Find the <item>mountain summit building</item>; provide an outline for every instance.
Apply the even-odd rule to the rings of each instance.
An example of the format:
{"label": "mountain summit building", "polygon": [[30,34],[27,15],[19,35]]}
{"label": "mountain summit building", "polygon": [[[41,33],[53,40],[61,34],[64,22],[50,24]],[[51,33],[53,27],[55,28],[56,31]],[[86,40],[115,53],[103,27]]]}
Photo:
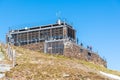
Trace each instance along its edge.
{"label": "mountain summit building", "polygon": [[[59,20],[58,19],[57,23],[48,25],[40,26],[29,28],[26,27],[25,29],[12,30],[8,32],[10,33],[8,33],[6,39],[7,43],[9,43],[16,46],[22,46],[31,44],[36,43],[42,42],[41,43],[45,42],[47,44],[44,44],[44,48],[48,48],[43,50],[45,51],[43,52],[54,53],[63,53],[63,47],[64,47],[63,43],[66,41],[68,41],[68,40],[73,42],[76,43],[76,33],[75,29],[72,29],[74,28],[70,25],[64,22],[62,22]],[[52,48],[52,52],[51,50]]]}
{"label": "mountain summit building", "polygon": [[20,46],[24,48],[41,52],[53,54],[59,54],[63,55],[67,57],[72,57],[87,61],[92,62],[96,64],[103,65],[101,66],[107,67],[107,63],[106,60],[102,59],[97,53],[90,50],[91,49],[86,49],[86,48],[80,45],[76,44],[76,32],[74,28],[70,25],[64,22],[62,22],[59,20],[56,22],[58,23],[52,24],[41,26],[34,27],[21,29],[15,30],[11,30],[7,33],[6,38],[6,42],[9,44],[17,46]]}

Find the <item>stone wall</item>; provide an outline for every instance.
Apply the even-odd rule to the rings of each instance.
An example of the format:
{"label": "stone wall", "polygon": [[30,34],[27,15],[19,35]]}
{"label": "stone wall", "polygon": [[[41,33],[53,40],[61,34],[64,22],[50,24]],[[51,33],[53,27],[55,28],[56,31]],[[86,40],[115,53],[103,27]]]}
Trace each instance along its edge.
{"label": "stone wall", "polygon": [[41,52],[44,52],[44,42],[40,42],[38,43],[34,43],[26,45],[24,45],[21,47],[28,49]]}
{"label": "stone wall", "polygon": [[86,48],[79,46],[77,44],[69,42],[65,42],[67,43],[64,43],[64,56],[71,57],[83,60],[91,62],[95,64],[101,65],[102,66],[107,67],[107,64],[105,60],[103,59],[97,54],[96,53],[86,49]]}

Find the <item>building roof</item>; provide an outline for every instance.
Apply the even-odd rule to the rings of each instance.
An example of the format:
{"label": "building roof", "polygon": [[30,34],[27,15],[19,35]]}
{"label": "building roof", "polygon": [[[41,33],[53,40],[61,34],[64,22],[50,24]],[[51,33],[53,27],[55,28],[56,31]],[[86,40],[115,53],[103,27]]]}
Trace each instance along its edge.
{"label": "building roof", "polygon": [[61,24],[56,23],[54,24],[45,25],[39,26],[30,27],[30,28],[25,27],[24,29],[12,30],[9,32],[14,34],[15,33],[20,33],[25,32],[29,30],[30,31],[42,30],[43,28],[43,30],[46,29],[54,28],[59,27],[63,27],[63,25],[67,25],[68,27],[72,28],[72,26],[64,22],[61,22]]}

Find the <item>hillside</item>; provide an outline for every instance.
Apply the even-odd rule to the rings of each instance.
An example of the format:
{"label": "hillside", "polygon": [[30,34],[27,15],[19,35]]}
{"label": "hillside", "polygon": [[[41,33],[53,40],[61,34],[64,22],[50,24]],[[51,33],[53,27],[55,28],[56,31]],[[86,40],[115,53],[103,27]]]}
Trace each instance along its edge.
{"label": "hillside", "polygon": [[20,47],[14,47],[14,48],[16,51],[16,66],[13,68],[8,72],[6,72],[6,76],[8,79],[21,80],[112,80],[114,79],[110,79],[100,74],[100,70],[101,71],[108,73],[114,74],[120,76],[120,72],[115,71],[107,69],[98,65],[84,61],[79,60],[71,58],[68,58],[61,55],[53,55],[37,52],[26,49],[24,49]]}

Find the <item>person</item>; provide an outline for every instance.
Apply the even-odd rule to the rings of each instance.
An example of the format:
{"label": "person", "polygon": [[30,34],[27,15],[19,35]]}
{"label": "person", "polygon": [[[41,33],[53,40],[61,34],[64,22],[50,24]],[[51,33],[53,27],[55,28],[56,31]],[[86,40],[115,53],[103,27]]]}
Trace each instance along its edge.
{"label": "person", "polygon": [[92,46],[90,46],[90,51],[92,51]]}
{"label": "person", "polygon": [[89,46],[87,46],[87,49],[89,49]]}
{"label": "person", "polygon": [[82,46],[83,46],[83,43],[79,44]]}

